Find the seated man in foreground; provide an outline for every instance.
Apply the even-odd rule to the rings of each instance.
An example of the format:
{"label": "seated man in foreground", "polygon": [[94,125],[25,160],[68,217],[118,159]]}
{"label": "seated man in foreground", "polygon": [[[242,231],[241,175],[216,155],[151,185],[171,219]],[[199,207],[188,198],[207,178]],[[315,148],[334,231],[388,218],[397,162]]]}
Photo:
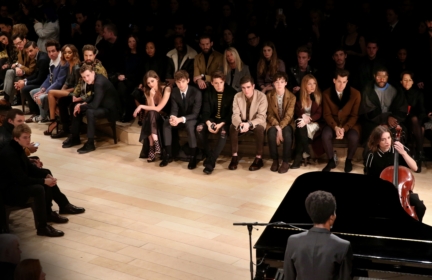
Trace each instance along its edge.
{"label": "seated man in foreground", "polygon": [[352,261],[353,256],[350,242],[333,235],[330,231],[336,219],[336,201],[332,194],[324,191],[316,191],[309,194],[305,202],[306,211],[315,225],[308,231],[293,235],[288,238],[284,261],[284,270],[285,280],[306,279],[313,279],[317,280],[326,279],[351,279]]}
{"label": "seated man in foreground", "polygon": [[111,82],[104,76],[96,73],[91,65],[84,64],[80,69],[80,73],[83,80],[86,84],[86,92],[94,92],[88,102],[77,103],[74,108],[71,131],[71,135],[63,143],[62,147],[67,148],[81,144],[80,138],[79,136],[80,128],[84,114],[87,118],[87,135],[88,139],[84,146],[77,150],[78,153],[82,154],[90,152],[95,150],[94,140],[95,130],[95,117],[106,117],[111,122],[115,122],[117,118],[117,112],[116,105],[117,93],[115,88]]}
{"label": "seated man in foreground", "polygon": [[[60,216],[55,212],[51,210],[51,201],[53,196],[60,193],[57,183],[57,179],[52,176],[49,170],[39,168],[32,164],[23,150],[30,145],[31,139],[31,129],[25,124],[19,124],[12,131],[13,140],[10,141],[8,145],[4,146],[0,152],[0,175],[2,179],[0,190],[4,203],[13,206],[17,206],[25,204],[29,198],[34,198],[34,212],[37,222],[37,235],[53,237],[57,237],[65,235],[62,231],[58,230],[47,224],[47,222],[64,223],[68,222],[68,219]],[[70,204],[63,194],[65,202],[60,205],[60,213],[70,213]],[[80,208],[80,213],[84,212],[84,208]]]}

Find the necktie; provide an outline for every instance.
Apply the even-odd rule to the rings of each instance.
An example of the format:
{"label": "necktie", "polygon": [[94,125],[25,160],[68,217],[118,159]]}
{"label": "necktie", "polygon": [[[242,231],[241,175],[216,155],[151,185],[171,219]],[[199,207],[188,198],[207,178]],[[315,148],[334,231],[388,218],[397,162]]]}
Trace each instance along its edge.
{"label": "necktie", "polygon": [[342,93],[337,94],[339,95],[339,98],[341,101],[342,97]]}
{"label": "necktie", "polygon": [[185,110],[186,108],[186,102],[185,93],[182,92],[181,94],[182,96],[183,106]]}

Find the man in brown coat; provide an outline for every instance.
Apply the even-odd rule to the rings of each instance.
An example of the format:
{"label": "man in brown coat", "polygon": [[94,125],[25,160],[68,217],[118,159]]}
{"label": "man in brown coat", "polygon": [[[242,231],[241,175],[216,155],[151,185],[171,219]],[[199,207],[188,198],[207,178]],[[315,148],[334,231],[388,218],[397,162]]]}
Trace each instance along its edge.
{"label": "man in brown coat", "polygon": [[255,89],[254,79],[250,76],[244,76],[240,81],[242,91],[236,94],[233,101],[233,107],[232,123],[230,127],[230,131],[232,154],[232,159],[229,165],[229,169],[233,170],[237,169],[238,161],[238,139],[239,135],[252,132],[254,134],[256,143],[256,157],[249,169],[251,171],[259,170],[263,165],[262,157],[264,137],[264,131],[266,124],[266,114],[268,106],[267,99],[264,93]]}
{"label": "man in brown coat", "polygon": [[[274,172],[285,173],[289,170],[289,161],[291,157],[291,151],[293,131],[293,127],[291,126],[294,114],[294,109],[296,101],[296,97],[289,90],[285,88],[287,84],[288,80],[287,74],[283,72],[277,72],[273,79],[274,89],[267,94],[268,107],[267,116],[267,128],[266,126],[270,156],[272,158],[273,162],[270,170]],[[280,165],[277,146],[283,142],[283,151],[282,164]]]}
{"label": "man in brown coat", "polygon": [[199,40],[199,44],[202,51],[201,53],[195,56],[194,63],[194,76],[193,81],[198,85],[199,89],[203,90],[207,88],[207,84],[211,82],[211,76],[214,72],[222,67],[223,59],[223,55],[217,51],[213,50],[213,42],[209,35],[202,35]]}
{"label": "man in brown coat", "polygon": [[328,163],[322,171],[328,172],[332,169],[336,167],[336,163],[333,157],[333,147],[332,142],[333,138],[340,139],[346,139],[348,143],[348,149],[344,171],[348,173],[352,170],[352,159],[358,146],[361,128],[357,122],[359,109],[361,100],[361,96],[359,91],[351,87],[347,87],[349,72],[343,69],[336,69],[333,81],[335,85],[323,92],[323,115],[326,125],[322,133],[322,140],[325,151],[329,159]]}

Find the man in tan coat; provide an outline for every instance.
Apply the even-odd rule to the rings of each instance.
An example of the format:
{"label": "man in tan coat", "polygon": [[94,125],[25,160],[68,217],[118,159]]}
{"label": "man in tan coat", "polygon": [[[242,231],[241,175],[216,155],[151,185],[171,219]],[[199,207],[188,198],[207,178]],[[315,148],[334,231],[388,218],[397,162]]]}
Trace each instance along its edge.
{"label": "man in tan coat", "polygon": [[[293,129],[291,125],[293,123],[294,109],[296,101],[296,97],[286,87],[288,80],[287,74],[284,72],[277,72],[273,79],[274,89],[267,93],[268,108],[267,117],[267,128],[266,126],[270,156],[272,158],[273,162],[270,170],[274,172],[285,173],[289,170],[289,161],[291,156]],[[280,164],[277,147],[283,142],[283,151],[282,164]]]}
{"label": "man in tan coat", "polygon": [[266,115],[268,104],[265,94],[260,91],[256,90],[253,78],[249,75],[243,77],[240,81],[242,92],[237,93],[234,97],[233,108],[232,123],[230,127],[230,132],[232,151],[232,159],[228,169],[233,170],[237,169],[238,161],[238,136],[250,132],[254,134],[256,142],[256,158],[248,170],[252,171],[258,170],[264,165],[261,156],[263,151],[264,133],[264,129],[266,125]]}
{"label": "man in tan coat", "polygon": [[333,156],[333,147],[332,142],[334,138],[339,139],[346,139],[348,143],[348,151],[344,171],[348,173],[352,170],[352,159],[358,146],[361,127],[357,122],[358,118],[358,113],[361,101],[361,96],[359,91],[351,87],[347,87],[349,72],[343,69],[336,69],[333,81],[335,85],[323,92],[323,114],[326,124],[322,133],[322,140],[325,151],[329,160],[328,163],[322,171],[328,172],[336,166]]}
{"label": "man in tan coat", "polygon": [[199,40],[199,44],[202,51],[201,53],[195,56],[194,63],[194,76],[193,80],[198,86],[202,90],[207,89],[207,84],[211,82],[211,76],[214,72],[222,67],[223,59],[223,55],[220,53],[212,49],[213,43],[209,35],[202,35]]}

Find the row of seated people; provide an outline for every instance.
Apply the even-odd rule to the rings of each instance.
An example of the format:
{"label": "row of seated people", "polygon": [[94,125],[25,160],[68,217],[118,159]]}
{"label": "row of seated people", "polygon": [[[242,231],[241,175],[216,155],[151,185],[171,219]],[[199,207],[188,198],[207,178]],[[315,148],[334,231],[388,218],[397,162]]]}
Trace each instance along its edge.
{"label": "row of seated people", "polygon": [[[50,134],[57,123],[55,119],[56,104],[58,104],[63,125],[63,131],[55,136],[62,137],[69,135],[69,108],[72,103],[73,109],[72,120],[74,120],[72,127],[74,136],[70,139],[66,140],[63,146],[68,147],[75,145],[79,140],[78,134],[80,121],[83,115],[86,114],[88,119],[94,120],[94,116],[107,116],[112,119],[115,119],[115,90],[110,82],[101,76],[106,75],[105,70],[99,61],[95,60],[96,50],[92,45],[86,45],[83,49],[85,60],[84,65],[88,65],[86,74],[90,80],[87,82],[77,74],[79,66],[79,61],[76,49],[73,45],[65,45],[62,52],[59,51],[60,47],[57,42],[51,41],[47,42],[47,51],[50,55],[49,69],[50,73],[43,84],[48,84],[49,89],[48,92],[43,85],[39,87],[28,80],[19,80],[15,83],[15,87],[21,90],[24,97],[32,96],[32,98],[28,98],[29,105],[39,103],[39,109],[42,113],[46,107],[50,109],[48,110],[52,122],[45,134]],[[420,108],[423,103],[421,100],[422,95],[416,92],[413,94],[408,94],[412,100],[409,103],[416,115],[417,121],[408,126],[411,127],[417,141],[418,156],[421,157],[421,150],[423,137],[421,135],[421,122],[425,114],[425,110]],[[32,42],[26,42],[25,37],[17,46],[24,45],[23,49],[25,49],[28,56],[42,56],[37,59],[36,72],[42,72],[44,64],[42,64],[43,59],[42,54]],[[79,152],[84,153],[94,150],[94,121],[90,121],[88,127],[88,140],[86,144]],[[205,74],[195,75],[194,79],[199,88],[206,89],[209,84],[205,82],[210,79]],[[226,71],[223,74],[224,79],[241,79],[248,76],[236,75],[231,70],[231,75],[225,75]],[[211,40],[204,36],[201,41],[202,44],[206,44],[205,48],[210,53],[211,46]],[[384,72],[384,81],[378,82],[381,77],[376,75],[377,84],[387,85],[387,70],[378,72]],[[273,85],[262,85],[261,89],[267,92],[273,90]],[[239,73],[243,71],[241,62],[235,58],[236,66],[235,70],[241,69]],[[199,58],[194,61],[199,66],[206,61],[204,52],[202,60]],[[375,126],[380,121],[374,120],[366,131],[370,132],[372,126]],[[43,116],[38,118],[34,117],[27,121],[44,121]],[[208,62],[212,61],[211,56],[215,54],[211,52],[208,57]],[[57,88],[63,84],[62,89],[58,90],[50,86],[55,85]],[[409,86],[405,87],[408,92],[412,87],[412,81]],[[394,112],[392,114],[403,118],[402,114],[398,114]],[[96,77],[100,76],[99,83],[95,83]],[[404,102],[406,98],[397,98],[397,100]],[[269,48],[265,51],[271,53],[273,49]],[[330,149],[326,149],[330,159]],[[69,66],[69,72],[66,76],[67,70],[67,66]],[[390,125],[394,127],[394,119]],[[408,79],[412,79],[412,74],[410,74]],[[329,133],[323,130],[325,136]],[[306,157],[309,151],[304,151]],[[385,106],[381,109],[389,110]],[[369,90],[366,86],[365,93]],[[102,75],[94,75],[99,72]],[[272,76],[268,79],[272,82]],[[98,90],[101,93],[95,95]],[[389,102],[393,102],[393,96]],[[349,150],[355,152],[355,148]],[[334,165],[330,162],[330,168]],[[12,69],[6,73],[13,72]],[[61,69],[63,74],[59,75]],[[14,39],[21,39],[19,36]],[[394,96],[394,88],[392,87],[393,94]],[[74,81],[69,83],[69,79]],[[348,165],[347,170],[351,169]],[[364,134],[366,138],[368,133]],[[298,159],[299,153],[296,153]],[[63,85],[64,78],[66,81]],[[368,119],[363,122],[367,123]],[[270,76],[269,72],[266,76]],[[366,98],[366,94],[362,95]],[[101,106],[102,100],[104,104]],[[299,91],[299,89],[292,88]],[[399,94],[396,96],[403,96]]]}
{"label": "row of seated people", "polygon": [[[309,157],[311,153],[308,143],[312,142],[315,154],[326,153],[329,161],[323,171],[329,171],[336,166],[333,156],[332,139],[346,139],[348,143],[348,154],[344,170],[349,173],[352,169],[352,159],[359,144],[369,137],[372,130],[378,125],[384,124],[393,128],[400,125],[409,130],[406,135],[413,135],[416,143],[416,159],[421,160],[423,145],[423,138],[421,126],[426,115],[422,100],[422,94],[413,88],[412,73],[406,72],[401,76],[403,88],[388,84],[388,71],[381,66],[375,70],[374,78],[362,94],[352,87],[347,86],[349,71],[341,69],[334,71],[333,86],[321,93],[316,78],[310,74],[303,77],[297,97],[287,89],[288,79],[286,73],[278,72],[273,77],[273,89],[266,94],[256,89],[252,76],[243,76],[240,81],[242,92],[238,92],[225,83],[225,74],[216,70],[211,77],[211,82],[204,93],[189,85],[189,77],[186,71],[180,70],[175,74],[176,88],[172,89],[161,84],[157,73],[150,71],[144,76],[146,104],[138,106],[134,113],[136,117],[141,110],[146,111],[140,142],[149,141],[148,161],[155,161],[155,155],[166,149],[160,166],[166,166],[172,159],[172,127],[186,128],[191,157],[188,167],[193,170],[196,166],[197,137],[203,144],[206,157],[204,173],[212,173],[217,158],[225,145],[228,133],[231,139],[232,159],[228,169],[235,170],[238,164],[238,136],[250,132],[254,134],[256,141],[256,157],[249,170],[259,170],[263,165],[262,156],[264,139],[267,133],[269,149],[273,163],[270,170],[285,173],[290,167],[292,140],[295,134],[295,158],[291,168],[299,168],[303,159]],[[212,152],[208,144],[208,133],[219,134],[219,140]],[[277,147],[281,143],[284,148],[281,162],[277,153]],[[366,145],[364,160],[369,152]],[[164,147],[159,143],[162,135]]]}

